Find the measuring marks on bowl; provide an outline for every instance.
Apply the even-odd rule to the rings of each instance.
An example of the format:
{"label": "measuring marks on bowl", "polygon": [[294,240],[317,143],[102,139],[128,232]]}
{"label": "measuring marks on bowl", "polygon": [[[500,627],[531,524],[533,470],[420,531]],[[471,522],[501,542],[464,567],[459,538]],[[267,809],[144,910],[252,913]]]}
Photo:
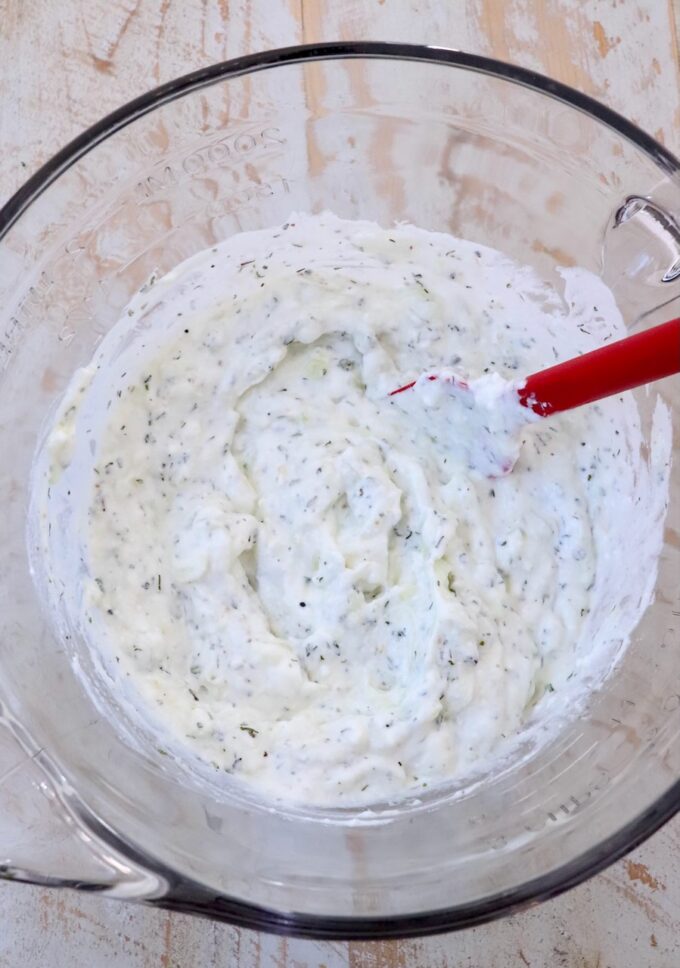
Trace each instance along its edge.
{"label": "measuring marks on bowl", "polygon": [[[189,255],[195,244],[199,249],[238,228],[216,223],[237,218],[250,208],[256,219],[258,210],[291,194],[290,177],[281,173],[284,153],[290,152],[289,140],[279,127],[260,124],[232,126],[228,132],[192,141],[190,150],[176,150],[154,164],[148,164],[149,146],[131,131],[128,151],[136,158],[132,175],[122,167],[120,181],[109,186],[106,197],[86,201],[75,224],[54,226],[55,233],[34,282],[26,287],[0,333],[0,370],[11,358],[26,326],[40,323],[48,329],[50,337],[68,345],[82,323],[99,335],[106,332],[130,297],[154,271],[166,272]],[[288,199],[280,204],[285,216],[292,206]]]}
{"label": "measuring marks on bowl", "polygon": [[[139,180],[135,187],[135,195],[140,202],[158,195],[187,180],[213,177],[217,169],[243,166],[248,179],[257,185],[262,185],[262,179],[255,165],[255,160],[264,154],[281,153],[281,148],[287,144],[287,139],[276,126],[253,130],[241,129],[201,147],[180,158],[173,158],[172,162],[156,165],[152,173]],[[277,176],[278,180],[285,181],[281,176]]]}

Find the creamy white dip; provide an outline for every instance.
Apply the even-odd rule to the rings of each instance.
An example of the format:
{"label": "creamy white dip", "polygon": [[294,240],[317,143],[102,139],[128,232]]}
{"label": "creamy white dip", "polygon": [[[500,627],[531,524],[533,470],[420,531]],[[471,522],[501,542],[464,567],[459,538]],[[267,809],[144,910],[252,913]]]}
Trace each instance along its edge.
{"label": "creamy white dip", "polygon": [[[353,805],[404,798],[491,764],[527,720],[548,716],[575,680],[591,684],[610,667],[651,596],[667,490],[668,430],[663,413],[650,465],[641,456],[638,414],[632,397],[615,399],[527,426],[515,470],[496,481],[474,458],[475,442],[438,388],[389,397],[390,391],[423,373],[451,367],[476,379],[492,372],[512,380],[626,334],[610,292],[585,270],[564,270],[564,295],[493,249],[404,225],[388,230],[326,215],[293,217],[281,228],[238,235],[194,257],[138,296],[88,365],[75,376],[36,465],[36,487],[43,520],[43,565],[60,608],[100,656],[166,753],[198,757],[262,795],[310,804]],[[632,501],[641,525],[632,545],[630,518]]]}

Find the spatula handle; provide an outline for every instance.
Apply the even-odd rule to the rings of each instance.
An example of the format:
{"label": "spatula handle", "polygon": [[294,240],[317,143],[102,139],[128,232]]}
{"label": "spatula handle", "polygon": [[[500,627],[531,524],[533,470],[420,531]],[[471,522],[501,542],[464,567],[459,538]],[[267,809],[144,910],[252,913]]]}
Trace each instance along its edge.
{"label": "spatula handle", "polygon": [[571,409],[680,372],[680,318],[623,339],[529,376],[519,392],[520,402],[539,414],[544,415]]}

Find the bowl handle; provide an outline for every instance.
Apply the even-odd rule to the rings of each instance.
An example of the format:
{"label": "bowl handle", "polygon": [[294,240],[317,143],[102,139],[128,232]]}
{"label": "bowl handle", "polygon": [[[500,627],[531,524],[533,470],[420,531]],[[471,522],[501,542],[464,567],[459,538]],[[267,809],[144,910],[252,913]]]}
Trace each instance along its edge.
{"label": "bowl handle", "polygon": [[65,886],[100,892],[108,896],[135,899],[153,900],[166,894],[167,884],[158,875],[141,867],[102,836],[103,826],[81,802],[44,750],[34,746],[22,726],[0,705],[0,878],[46,886]]}
{"label": "bowl handle", "polygon": [[674,315],[674,311],[662,308],[680,299],[680,212],[674,212],[663,204],[664,186],[660,186],[657,198],[630,195],[625,198],[613,213],[605,230],[602,248],[602,276],[614,295],[627,323],[632,326],[643,319],[650,323],[655,323]]}

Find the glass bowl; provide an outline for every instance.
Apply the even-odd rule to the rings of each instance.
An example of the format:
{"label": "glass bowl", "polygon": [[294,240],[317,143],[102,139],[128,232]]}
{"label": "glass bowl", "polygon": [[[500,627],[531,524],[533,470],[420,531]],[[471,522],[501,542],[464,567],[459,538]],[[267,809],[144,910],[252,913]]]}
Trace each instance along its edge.
{"label": "glass bowl", "polygon": [[[110,716],[82,684],[88,660],[82,643],[55,635],[34,589],[25,540],[29,474],[41,428],[76,367],[90,359],[97,344],[144,281],[235,232],[281,223],[293,211],[331,210],[348,219],[404,220],[497,247],[554,282],[556,266],[577,264],[597,273],[613,288],[628,326],[643,327],[669,317],[680,292],[680,175],[676,158],[635,126],[587,97],[530,71],[453,50],[378,43],[342,43],[271,51],[218,64],[164,85],[121,108],[78,137],[32,177],[0,211],[0,646],[0,873],[8,878],[74,886],[223,918],[249,927],[318,937],[359,938],[416,935],[475,924],[560,892],[605,867],[655,830],[680,807],[680,603],[680,460],[676,429],[672,498],[654,598],[615,671],[559,734],[514,768],[489,777],[470,789],[434,795],[407,809],[361,817],[351,811],[271,810],[244,795],[204,788],[154,748],[127,742]],[[680,416],[679,382],[666,381],[637,394],[645,435],[658,397]],[[644,526],[631,512],[631,533]]]}

